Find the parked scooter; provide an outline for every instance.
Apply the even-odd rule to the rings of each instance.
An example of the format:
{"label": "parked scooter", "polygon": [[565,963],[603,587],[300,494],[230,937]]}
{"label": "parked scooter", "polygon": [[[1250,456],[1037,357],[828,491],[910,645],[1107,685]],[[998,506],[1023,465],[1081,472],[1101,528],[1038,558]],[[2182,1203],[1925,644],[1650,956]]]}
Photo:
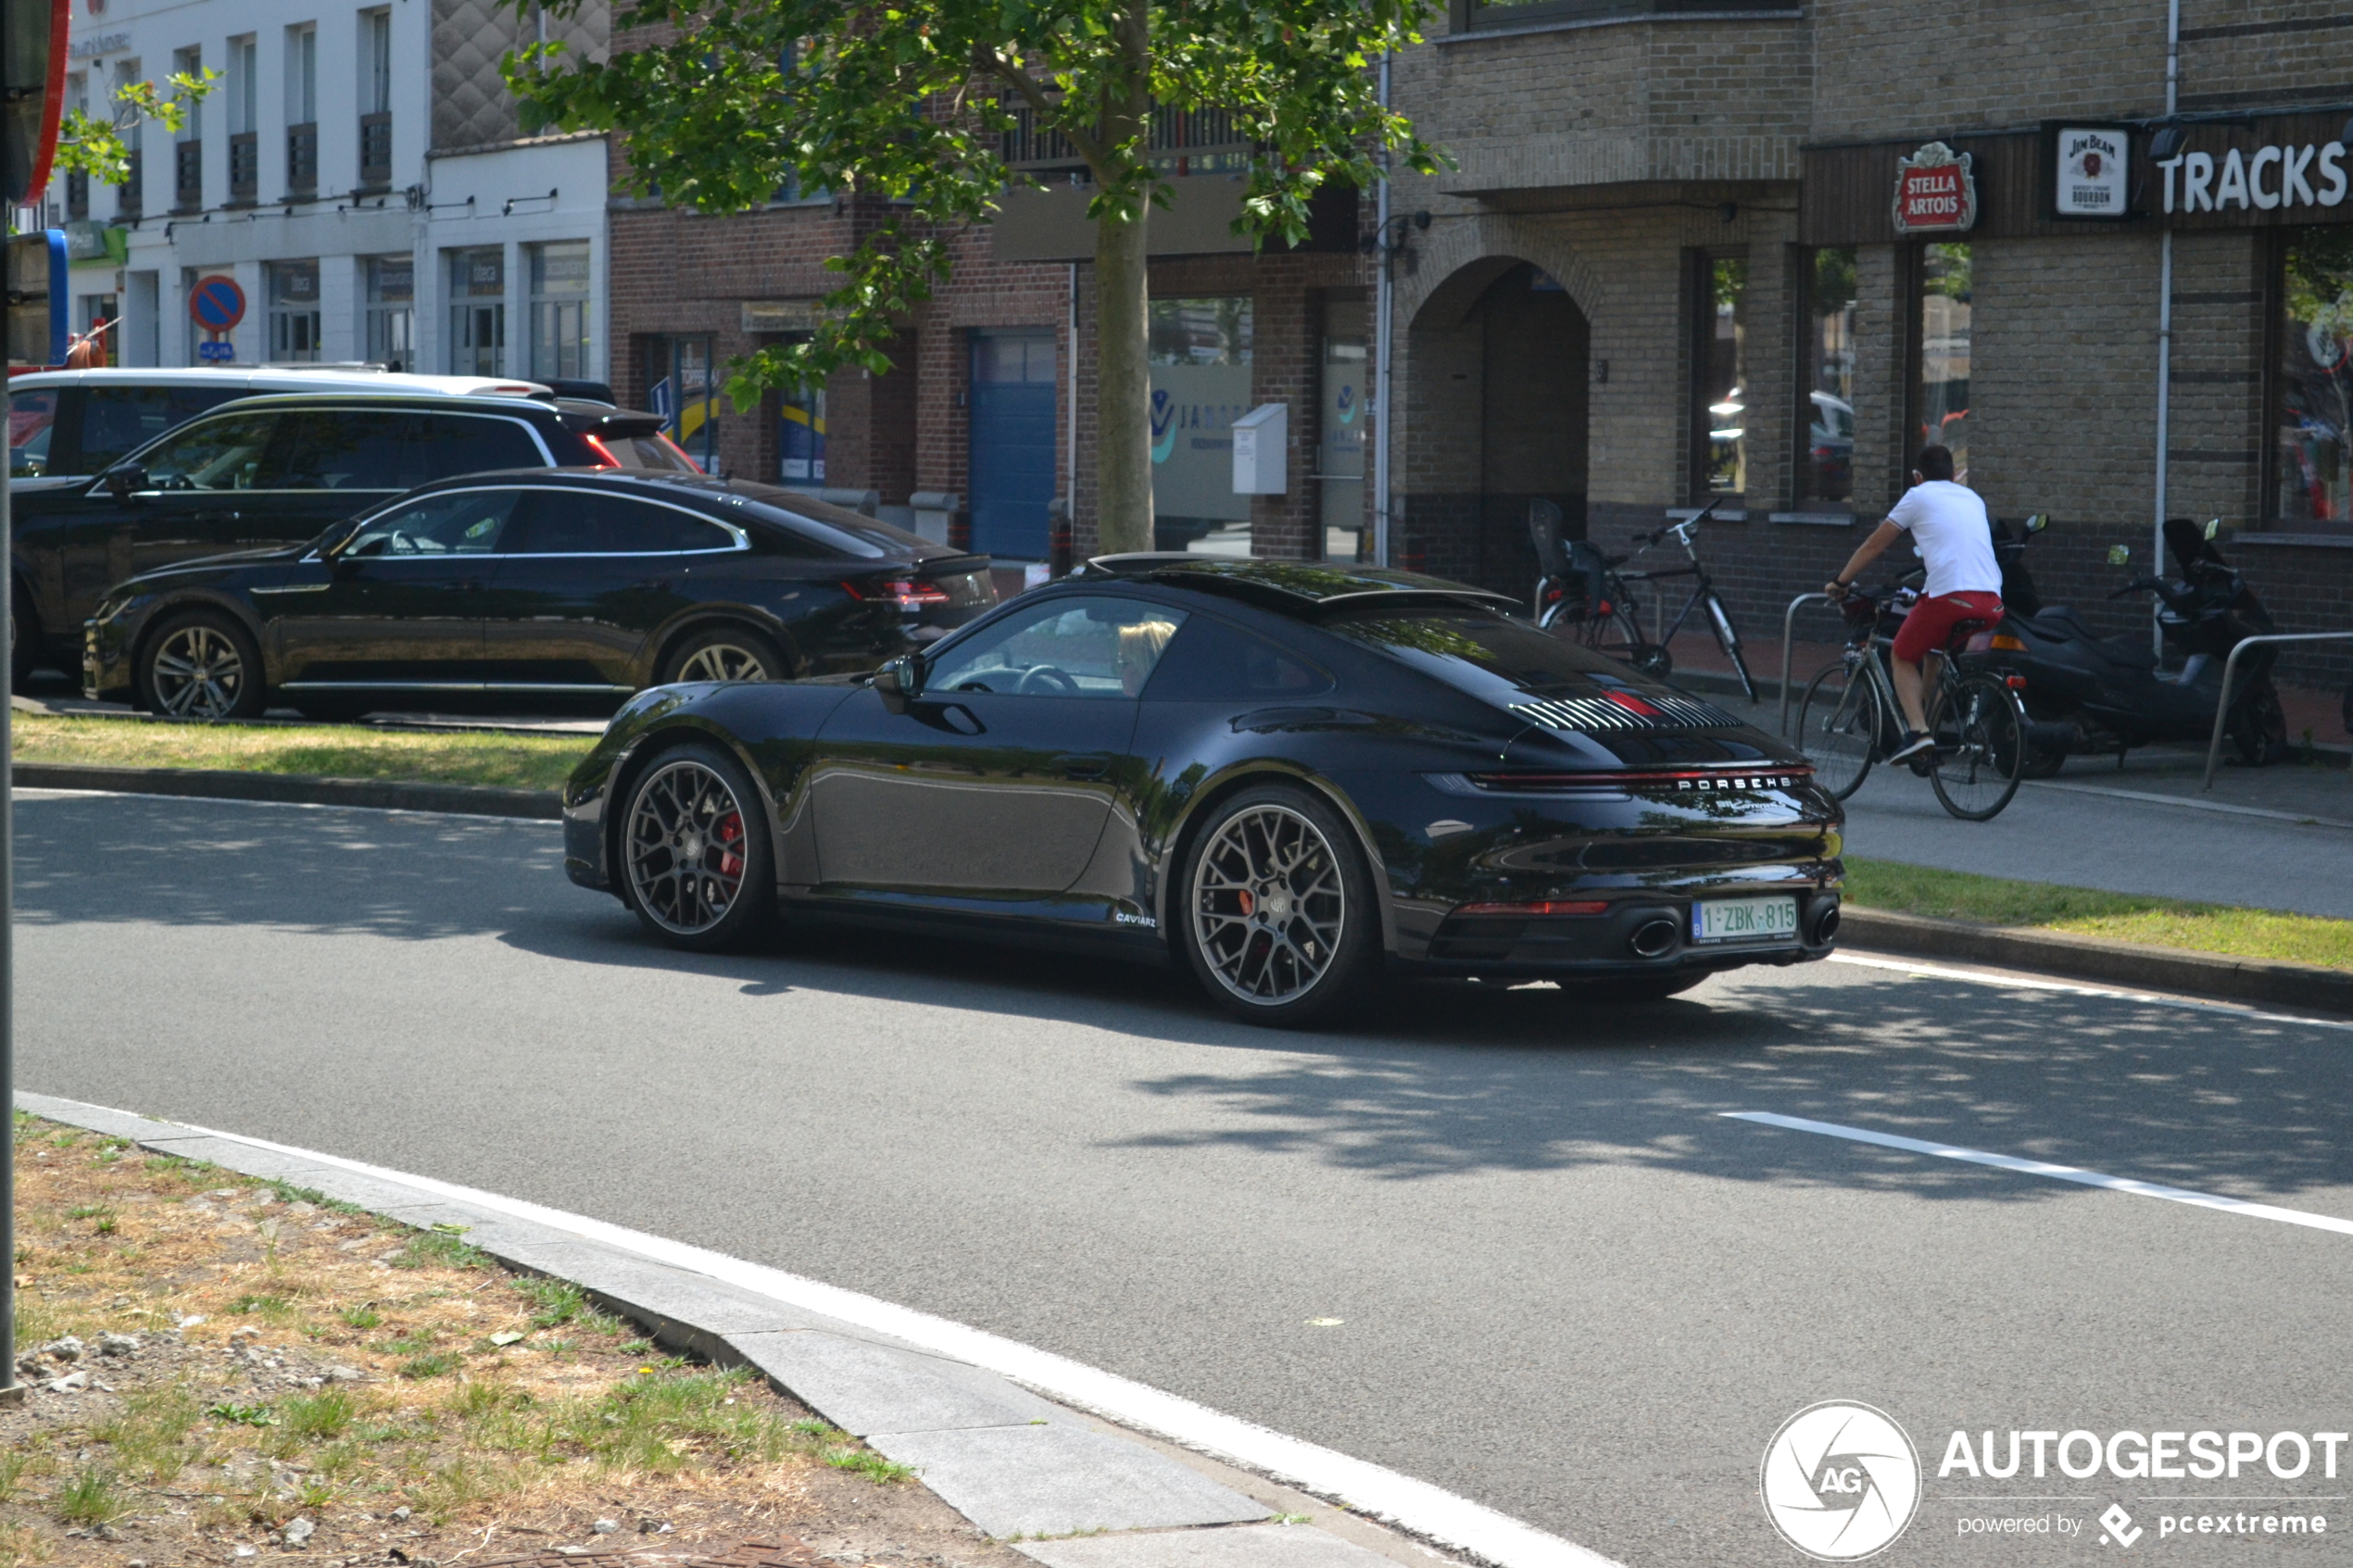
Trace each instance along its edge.
{"label": "parked scooter", "polygon": [[[2236,570],[2214,547],[2219,519],[2200,528],[2186,519],[2168,520],[2163,532],[2180,578],[2136,578],[2108,597],[2152,592],[2160,601],[2158,620],[2167,647],[2184,658],[2180,671],[2163,671],[2146,635],[2103,636],[2070,608],[2044,605],[2023,559],[2026,543],[2047,527],[2046,517],[2028,518],[2022,536],[1994,523],[1995,554],[2004,572],[2005,620],[1990,638],[1989,658],[2025,680],[2023,696],[2029,716],[2027,777],[2057,774],[2068,755],[2108,755],[2159,742],[2206,744],[2211,734],[2226,659],[2242,639],[2274,633],[2275,623]],[[2289,754],[2284,716],[2271,676],[2277,655],[2267,646],[2241,659],[2225,727],[2240,760],[2250,766],[2284,760]],[[2128,563],[2130,548],[2120,545],[2109,551],[2110,565]]]}

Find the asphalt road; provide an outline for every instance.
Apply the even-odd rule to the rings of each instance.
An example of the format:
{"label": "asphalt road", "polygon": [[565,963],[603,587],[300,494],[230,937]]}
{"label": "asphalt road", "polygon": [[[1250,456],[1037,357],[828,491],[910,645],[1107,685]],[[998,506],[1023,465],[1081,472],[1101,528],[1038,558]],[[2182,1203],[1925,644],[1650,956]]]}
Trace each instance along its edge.
{"label": "asphalt road", "polygon": [[[2352,1430],[2353,1236],[1725,1119],[1734,1110],[1813,1117],[2353,1219],[2353,1032],[1831,962],[1720,982],[1654,1008],[1578,1013],[1550,989],[1421,994],[1349,1035],[1274,1035],[1231,1023],[1170,977],[1005,951],[825,938],[717,959],[655,948],[617,905],[564,882],[552,824],[131,797],[50,797],[19,800],[19,1083],[26,1088],[248,1133],[509,1194],[730,1252],[988,1328],[1442,1485],[1634,1565],[1802,1562],[1768,1528],[1756,1495],[1759,1458],[1785,1418],[1823,1399],[1868,1400],[1895,1417],[1923,1453],[1926,1501],[1888,1563],[2044,1563],[2101,1551],[2095,1514],[2121,1500],[2147,1549],[2234,1563],[2344,1560],[2353,1540],[2353,1481],[2245,1471],[2233,1481],[1938,1477],[1952,1431]],[[2325,1538],[2158,1537],[2158,1512],[2322,1513]],[[1961,1519],[2073,1520],[2076,1536],[1960,1537]]]}

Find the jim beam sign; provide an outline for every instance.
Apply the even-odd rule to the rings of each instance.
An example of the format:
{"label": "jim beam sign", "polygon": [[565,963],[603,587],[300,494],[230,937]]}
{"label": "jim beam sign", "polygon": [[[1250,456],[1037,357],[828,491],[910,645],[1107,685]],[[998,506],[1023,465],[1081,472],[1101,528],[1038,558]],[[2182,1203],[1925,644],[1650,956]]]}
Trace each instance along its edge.
{"label": "jim beam sign", "polygon": [[1957,154],[1943,142],[1931,142],[1899,162],[1894,210],[1894,228],[1901,233],[1959,232],[1972,228],[1979,206],[1971,168],[1972,154]]}
{"label": "jim beam sign", "polygon": [[2130,131],[2119,126],[2060,126],[2056,128],[2053,150],[2055,159],[2054,216],[2063,219],[2120,220],[2130,217]]}

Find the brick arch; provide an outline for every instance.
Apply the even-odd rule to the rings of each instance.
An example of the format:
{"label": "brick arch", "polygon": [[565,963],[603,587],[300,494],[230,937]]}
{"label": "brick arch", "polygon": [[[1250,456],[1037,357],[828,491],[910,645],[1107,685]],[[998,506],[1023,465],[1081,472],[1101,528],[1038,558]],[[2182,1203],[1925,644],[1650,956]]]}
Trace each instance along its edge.
{"label": "brick arch", "polygon": [[1572,245],[1525,220],[1504,215],[1479,215],[1438,219],[1428,232],[1407,230],[1408,244],[1418,252],[1413,275],[1402,279],[1398,289],[1400,315],[1414,326],[1458,323],[1493,280],[1521,262],[1531,263],[1558,282],[1590,324],[1599,318],[1606,294],[1592,262]]}

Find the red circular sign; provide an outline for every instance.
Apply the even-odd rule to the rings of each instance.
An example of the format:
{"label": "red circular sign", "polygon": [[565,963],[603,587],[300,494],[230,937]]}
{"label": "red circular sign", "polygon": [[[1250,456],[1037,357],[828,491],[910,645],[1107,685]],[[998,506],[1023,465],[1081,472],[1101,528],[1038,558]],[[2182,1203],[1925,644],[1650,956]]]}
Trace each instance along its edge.
{"label": "red circular sign", "polygon": [[229,331],[241,322],[247,306],[243,290],[234,280],[224,275],[211,275],[200,280],[190,292],[188,308],[192,319],[201,327],[216,332]]}

